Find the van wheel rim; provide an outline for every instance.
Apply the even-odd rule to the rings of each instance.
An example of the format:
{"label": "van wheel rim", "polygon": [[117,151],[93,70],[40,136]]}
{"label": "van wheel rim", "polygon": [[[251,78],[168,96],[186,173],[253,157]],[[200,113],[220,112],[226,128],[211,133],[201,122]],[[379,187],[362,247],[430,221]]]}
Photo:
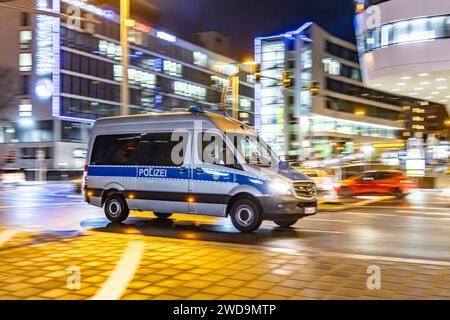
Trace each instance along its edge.
{"label": "van wheel rim", "polygon": [[253,210],[250,206],[246,205],[245,206],[241,206],[237,209],[236,214],[236,219],[240,225],[247,226],[249,226],[252,222],[254,219],[254,214]]}
{"label": "van wheel rim", "polygon": [[116,217],[120,216],[120,215],[122,211],[120,203],[116,200],[113,200],[109,202],[108,206],[108,210],[110,214],[112,217]]}

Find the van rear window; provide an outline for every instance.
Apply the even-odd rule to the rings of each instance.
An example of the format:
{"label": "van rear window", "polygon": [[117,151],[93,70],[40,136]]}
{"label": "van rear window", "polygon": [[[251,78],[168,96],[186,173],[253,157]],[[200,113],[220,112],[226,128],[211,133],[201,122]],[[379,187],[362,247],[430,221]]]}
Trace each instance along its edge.
{"label": "van rear window", "polygon": [[105,135],[96,137],[93,148],[90,165],[136,165],[136,154],[140,139],[140,135],[134,134],[128,134],[126,135]]}

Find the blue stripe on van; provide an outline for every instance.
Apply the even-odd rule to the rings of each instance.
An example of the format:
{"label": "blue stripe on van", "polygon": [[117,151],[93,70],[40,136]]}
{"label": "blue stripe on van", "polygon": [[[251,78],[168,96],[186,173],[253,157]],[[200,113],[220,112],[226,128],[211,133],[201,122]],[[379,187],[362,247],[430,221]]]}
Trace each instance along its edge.
{"label": "blue stripe on van", "polygon": [[111,167],[113,166],[88,166],[88,175],[91,176],[97,176],[104,177],[108,176],[115,177],[136,177],[137,167],[117,166]]}
{"label": "blue stripe on van", "polygon": [[180,171],[180,168],[168,167],[153,167],[131,166],[88,166],[88,176],[109,177],[125,177],[129,178],[136,177],[144,179],[146,178],[161,179],[187,179],[192,176],[194,180],[200,181],[204,181],[228,183],[236,183],[240,185],[249,185],[254,187],[264,194],[268,193],[267,185],[264,180],[255,178],[245,175],[209,169],[205,169],[203,174],[196,174],[194,169],[190,169],[185,172]]}

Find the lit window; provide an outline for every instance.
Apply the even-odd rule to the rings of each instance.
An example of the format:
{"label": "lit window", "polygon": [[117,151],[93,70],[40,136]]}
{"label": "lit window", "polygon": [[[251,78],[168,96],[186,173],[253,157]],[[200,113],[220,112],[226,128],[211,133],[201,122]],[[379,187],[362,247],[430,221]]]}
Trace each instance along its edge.
{"label": "lit window", "polygon": [[19,37],[20,39],[20,48],[23,49],[28,49],[31,47],[32,37],[32,32],[29,30],[21,30],[20,33]]}
{"label": "lit window", "polygon": [[30,53],[20,53],[19,56],[19,71],[27,72],[32,70],[32,54]]}
{"label": "lit window", "polygon": [[339,62],[333,59],[329,58],[326,58],[322,60],[324,67],[324,71],[329,74],[334,75],[340,75],[340,72],[341,66]]}
{"label": "lit window", "polygon": [[19,117],[31,117],[32,115],[32,107],[31,100],[29,99],[20,99],[19,106]]}

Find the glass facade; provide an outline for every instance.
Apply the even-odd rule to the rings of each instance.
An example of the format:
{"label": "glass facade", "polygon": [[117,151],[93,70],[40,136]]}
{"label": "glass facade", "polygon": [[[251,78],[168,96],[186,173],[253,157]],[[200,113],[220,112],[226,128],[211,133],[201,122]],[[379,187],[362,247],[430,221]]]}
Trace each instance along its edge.
{"label": "glass facade", "polygon": [[359,54],[363,54],[377,49],[394,45],[440,39],[446,38],[450,38],[450,15],[441,15],[435,16],[423,17],[389,23],[367,30],[357,37]]}
{"label": "glass facade", "polygon": [[[221,101],[222,91],[228,81],[229,74],[222,72],[230,66],[234,69],[232,60],[216,55],[176,38],[159,37],[158,32],[150,27],[138,31],[129,27],[130,65],[128,71],[130,98],[130,113],[135,114],[166,111],[179,108],[187,108],[192,105],[200,105],[207,109],[218,110]],[[74,118],[81,118],[93,120],[99,117],[118,115],[120,107],[120,84],[122,77],[120,35],[119,24],[115,21],[102,17],[96,25],[85,20],[73,25],[67,25],[62,21],[60,28],[61,57],[60,62],[61,75],[60,80],[61,94],[59,115]],[[238,70],[241,82],[239,87],[239,119],[250,125],[254,125],[254,86],[248,79],[249,74]],[[61,1],[61,12],[67,10],[68,5]],[[227,110],[231,112],[231,103],[226,103]],[[85,8],[81,8],[81,16],[86,15]]]}

